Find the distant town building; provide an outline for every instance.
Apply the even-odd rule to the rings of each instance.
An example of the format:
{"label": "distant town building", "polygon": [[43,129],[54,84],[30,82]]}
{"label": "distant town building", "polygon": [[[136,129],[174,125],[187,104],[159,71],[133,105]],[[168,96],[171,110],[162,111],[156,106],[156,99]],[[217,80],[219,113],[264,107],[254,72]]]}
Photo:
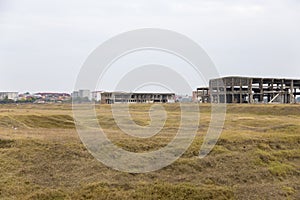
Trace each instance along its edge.
{"label": "distant town building", "polygon": [[71,99],[71,95],[67,93],[62,93],[46,92],[38,92],[40,93],[36,93],[32,96],[35,98],[39,100],[39,102],[60,102],[69,101]]}
{"label": "distant town building", "polygon": [[85,99],[90,100],[92,99],[91,92],[91,91],[86,89],[82,89],[78,91],[73,91],[73,93],[71,95],[72,98],[75,99]]}
{"label": "distant town building", "polygon": [[19,100],[18,99],[18,92],[0,92],[0,100],[4,100],[7,99],[15,101]]}
{"label": "distant town building", "polygon": [[77,91],[73,91],[71,95],[72,99],[80,98],[79,97],[79,92]]}
{"label": "distant town building", "polygon": [[90,94],[92,94],[92,100],[97,102],[101,102],[101,96],[102,98],[103,91],[94,91]]}
{"label": "distant town building", "polygon": [[186,95],[176,95],[175,100],[177,102],[184,103],[188,103],[193,102],[193,97]]}
{"label": "distant town building", "polygon": [[86,98],[91,99],[91,91],[89,90],[79,90],[79,97],[82,98]]}
{"label": "distant town building", "polygon": [[198,98],[197,91],[192,91],[192,101],[194,102],[198,102],[199,101]]}

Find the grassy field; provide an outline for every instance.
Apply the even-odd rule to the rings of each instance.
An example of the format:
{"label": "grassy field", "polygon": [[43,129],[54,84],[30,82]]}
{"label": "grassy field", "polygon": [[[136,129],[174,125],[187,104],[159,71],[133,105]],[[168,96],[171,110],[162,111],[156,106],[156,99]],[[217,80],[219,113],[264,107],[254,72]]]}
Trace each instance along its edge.
{"label": "grassy field", "polygon": [[[141,174],[126,173],[113,170],[94,159],[88,152],[79,139],[73,121],[71,105],[0,105],[0,199],[183,199],[300,199],[300,105],[228,105],[225,125],[222,134],[212,152],[202,160],[197,157],[210,120],[210,105],[200,105],[201,118],[198,133],[193,143],[183,156],[174,163],[158,171]],[[97,107],[98,120],[108,136],[114,143],[127,150],[135,152],[143,152],[161,148],[169,142],[176,133],[179,120],[179,105],[175,104],[164,105],[171,117],[167,122],[161,133],[149,139],[139,139],[123,134],[114,122],[109,105],[102,105]],[[148,114],[149,104],[136,104],[131,106],[131,113],[136,123],[142,125],[147,125],[150,121]]]}

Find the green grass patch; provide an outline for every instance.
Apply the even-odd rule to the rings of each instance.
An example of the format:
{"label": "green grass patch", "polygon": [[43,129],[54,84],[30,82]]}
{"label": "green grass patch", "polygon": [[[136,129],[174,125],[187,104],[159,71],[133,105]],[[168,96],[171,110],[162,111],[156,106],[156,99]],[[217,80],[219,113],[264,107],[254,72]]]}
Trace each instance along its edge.
{"label": "green grass patch", "polygon": [[288,164],[279,162],[277,161],[273,161],[269,163],[268,168],[271,174],[279,177],[285,177],[289,174],[297,173],[296,172],[296,171],[294,167]]}

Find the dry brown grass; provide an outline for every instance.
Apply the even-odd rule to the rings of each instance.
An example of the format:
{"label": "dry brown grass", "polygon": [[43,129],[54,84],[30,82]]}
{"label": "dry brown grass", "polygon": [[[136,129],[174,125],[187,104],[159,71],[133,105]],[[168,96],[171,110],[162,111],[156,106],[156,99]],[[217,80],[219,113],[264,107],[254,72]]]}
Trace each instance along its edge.
{"label": "dry brown grass", "polygon": [[[197,156],[210,119],[210,106],[201,104],[201,119],[198,133],[193,143],[184,155],[173,164],[158,171],[144,174],[133,174],[121,172],[110,169],[93,158],[81,143],[72,122],[71,105],[0,105],[0,199],[297,199],[300,195],[300,105],[229,105],[223,132],[217,144],[209,155],[201,160]],[[117,144],[125,149],[136,152],[146,151],[159,148],[167,144],[174,135],[178,126],[179,106],[175,104],[165,105],[171,117],[167,123],[161,134],[147,140],[135,139],[120,132],[113,119],[108,105],[97,107],[100,123],[112,140]],[[149,105],[131,105],[131,112],[135,121],[142,125],[149,123],[149,115],[144,113],[149,109]]]}

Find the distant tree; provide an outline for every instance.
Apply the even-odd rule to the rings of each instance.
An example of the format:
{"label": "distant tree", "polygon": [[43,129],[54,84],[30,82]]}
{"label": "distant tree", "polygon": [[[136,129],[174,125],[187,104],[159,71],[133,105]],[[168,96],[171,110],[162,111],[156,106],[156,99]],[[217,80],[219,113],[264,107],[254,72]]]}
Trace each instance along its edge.
{"label": "distant tree", "polygon": [[24,99],[20,99],[15,102],[19,103],[32,103],[36,101],[37,99],[34,97],[29,97],[31,98]]}
{"label": "distant tree", "polygon": [[15,101],[11,99],[8,99],[8,96],[5,96],[4,99],[3,98],[0,102],[0,104],[16,103],[15,102]]}

